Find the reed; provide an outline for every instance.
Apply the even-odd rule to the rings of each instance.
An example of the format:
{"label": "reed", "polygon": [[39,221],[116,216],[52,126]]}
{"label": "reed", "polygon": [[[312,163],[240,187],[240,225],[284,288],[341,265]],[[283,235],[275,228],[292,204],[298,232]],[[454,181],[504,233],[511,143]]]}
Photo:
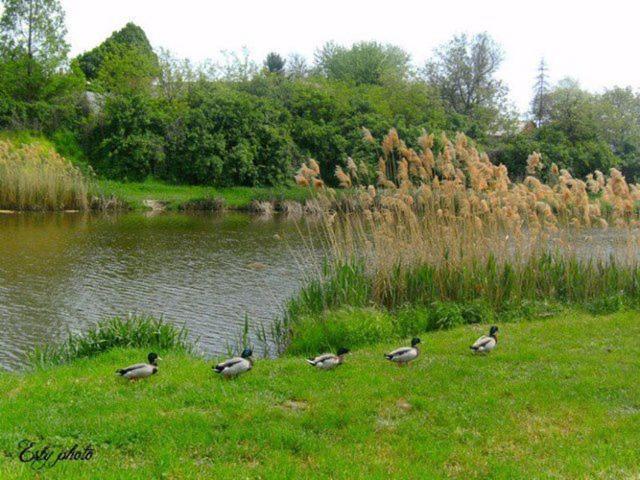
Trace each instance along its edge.
{"label": "reed", "polygon": [[114,317],[100,322],[92,329],[81,334],[70,334],[66,340],[60,344],[47,345],[35,349],[30,358],[32,366],[39,367],[67,363],[75,359],[93,356],[114,348],[145,348],[156,349],[161,351],[174,350],[193,352],[193,347],[188,340],[188,331],[183,327],[177,327],[160,319],[144,315],[129,315],[124,317]]}
{"label": "reed", "polygon": [[49,147],[37,142],[18,146],[12,142],[0,140],[0,209],[19,210],[53,210],[74,209],[85,210],[89,208],[89,184],[80,170]]}
{"label": "reed", "polygon": [[[336,192],[323,186],[319,191],[319,204],[327,206],[324,217],[326,247],[329,252],[323,273],[310,281],[288,305],[285,320],[291,335],[304,335],[304,330],[295,326],[314,317],[318,323],[326,320],[326,312],[346,307],[374,307],[394,313],[408,307],[429,309],[434,316],[424,328],[443,328],[470,321],[461,312],[480,302],[487,307],[485,316],[510,314],[523,306],[541,302],[583,306],[595,311],[637,305],[640,298],[640,248],[638,207],[640,185],[629,185],[615,168],[606,176],[598,171],[583,180],[573,178],[568,172],[546,164],[536,152],[527,159],[529,176],[521,182],[512,182],[504,165],[495,165],[461,133],[453,143],[444,135],[437,139],[427,134],[418,139],[419,151],[408,148],[393,129],[381,142],[375,185],[360,184],[353,160],[335,173],[340,184],[355,191],[350,200],[334,211]],[[319,172],[315,166],[302,168],[296,176],[312,186]],[[605,241],[594,245],[594,239],[606,233]]]}

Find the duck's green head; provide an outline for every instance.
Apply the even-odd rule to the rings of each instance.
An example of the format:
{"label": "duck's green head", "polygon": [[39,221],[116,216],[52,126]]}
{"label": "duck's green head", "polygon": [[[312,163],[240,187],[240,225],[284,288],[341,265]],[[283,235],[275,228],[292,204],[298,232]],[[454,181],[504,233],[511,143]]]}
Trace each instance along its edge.
{"label": "duck's green head", "polygon": [[251,357],[253,353],[251,348],[245,348],[242,353],[241,356],[241,357],[246,359]]}
{"label": "duck's green head", "polygon": [[340,356],[344,355],[351,352],[350,351],[350,350],[346,348],[341,348],[337,351],[337,355]]}
{"label": "duck's green head", "polygon": [[490,336],[494,336],[498,331],[499,330],[497,326],[491,326],[489,334]]}
{"label": "duck's green head", "polygon": [[157,365],[157,361],[162,359],[155,353],[152,352],[148,354],[148,361],[150,365]]}
{"label": "duck's green head", "polygon": [[420,338],[414,337],[411,342],[411,346],[414,347],[419,344],[421,343],[421,342]]}

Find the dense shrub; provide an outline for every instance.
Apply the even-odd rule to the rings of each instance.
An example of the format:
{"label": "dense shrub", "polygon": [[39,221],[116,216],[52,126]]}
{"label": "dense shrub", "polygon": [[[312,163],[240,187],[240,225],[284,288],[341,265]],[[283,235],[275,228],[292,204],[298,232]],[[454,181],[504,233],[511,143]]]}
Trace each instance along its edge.
{"label": "dense shrub", "polygon": [[289,134],[290,117],[287,111],[272,101],[222,86],[203,82],[191,91],[186,99],[186,107],[167,127],[166,137],[167,153],[167,163],[161,174],[172,181],[228,186],[233,185],[255,186],[260,185],[275,185],[285,183],[291,176],[293,164],[296,158],[296,148]]}

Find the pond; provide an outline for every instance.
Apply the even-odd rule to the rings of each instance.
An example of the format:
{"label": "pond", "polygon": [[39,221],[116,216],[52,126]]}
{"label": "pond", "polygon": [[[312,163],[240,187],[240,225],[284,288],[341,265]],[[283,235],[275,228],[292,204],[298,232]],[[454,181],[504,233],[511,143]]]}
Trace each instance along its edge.
{"label": "pond", "polygon": [[285,300],[293,295],[309,272],[311,259],[317,256],[309,240],[315,236],[313,223],[271,217],[267,219],[238,213],[189,215],[168,213],[152,216],[142,213],[107,215],[72,213],[38,214],[0,214],[0,366],[12,371],[24,367],[28,354],[36,345],[63,340],[69,333],[82,331],[104,318],[131,312],[152,314],[179,325],[184,323],[206,357],[224,353],[237,342],[246,318],[252,326],[269,325],[281,313]]}

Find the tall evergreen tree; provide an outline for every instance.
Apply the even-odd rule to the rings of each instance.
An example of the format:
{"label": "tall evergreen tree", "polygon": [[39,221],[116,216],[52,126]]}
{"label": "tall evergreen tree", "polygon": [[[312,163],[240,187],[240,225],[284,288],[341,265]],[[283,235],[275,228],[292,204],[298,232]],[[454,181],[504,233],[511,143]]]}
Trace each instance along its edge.
{"label": "tall evergreen tree", "polygon": [[548,120],[550,109],[549,85],[547,73],[548,69],[545,62],[544,58],[542,58],[539,63],[538,72],[534,89],[534,96],[531,105],[531,109],[535,123],[539,127]]}
{"label": "tall evergreen tree", "polygon": [[278,54],[274,52],[270,52],[267,56],[265,60],[264,65],[268,72],[271,73],[281,74],[284,73],[285,65],[285,60]]}

